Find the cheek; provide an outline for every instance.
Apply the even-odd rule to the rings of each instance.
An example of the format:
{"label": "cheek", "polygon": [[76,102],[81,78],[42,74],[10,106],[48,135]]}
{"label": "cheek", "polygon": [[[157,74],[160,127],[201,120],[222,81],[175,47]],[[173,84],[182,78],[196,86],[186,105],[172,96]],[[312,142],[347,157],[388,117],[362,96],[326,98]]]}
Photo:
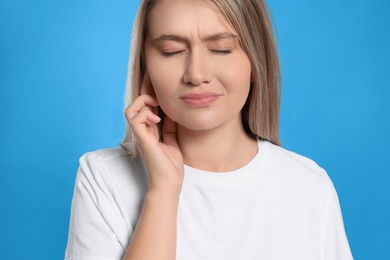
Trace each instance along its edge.
{"label": "cheek", "polygon": [[148,71],[153,87],[156,96],[160,106],[163,111],[172,118],[172,114],[176,114],[172,111],[174,107],[170,107],[175,103],[171,101],[174,100],[177,94],[177,89],[179,74],[179,68],[171,64],[166,64],[166,62],[151,61],[147,66]]}
{"label": "cheek", "polygon": [[249,60],[246,55],[242,54],[241,57],[234,59],[234,61],[222,63],[220,64],[218,72],[219,73],[218,77],[221,79],[221,83],[226,87],[226,91],[232,93],[237,93],[241,92],[243,94],[249,91],[250,86],[251,74],[251,65]]}
{"label": "cheek", "polygon": [[167,96],[171,96],[175,85],[177,85],[178,75],[178,68],[172,64],[167,64],[163,62],[154,61],[150,61],[147,65],[147,69],[155,92],[158,99]]}

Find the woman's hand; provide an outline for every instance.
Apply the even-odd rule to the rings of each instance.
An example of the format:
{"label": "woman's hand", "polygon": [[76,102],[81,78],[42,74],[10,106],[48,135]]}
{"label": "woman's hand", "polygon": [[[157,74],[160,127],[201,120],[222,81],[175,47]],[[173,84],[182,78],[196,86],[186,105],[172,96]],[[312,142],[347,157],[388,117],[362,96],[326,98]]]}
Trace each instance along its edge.
{"label": "woman's hand", "polygon": [[171,191],[180,193],[184,177],[183,162],[183,158],[176,139],[176,124],[173,120],[166,116],[164,119],[162,130],[162,143],[160,139],[158,124],[162,119],[154,113],[159,104],[156,98],[153,94],[154,93],[150,78],[146,71],[141,88],[141,95],[133,101],[131,105],[127,108],[125,113],[127,120],[130,125],[135,136],[143,157],[148,174],[148,191]]}

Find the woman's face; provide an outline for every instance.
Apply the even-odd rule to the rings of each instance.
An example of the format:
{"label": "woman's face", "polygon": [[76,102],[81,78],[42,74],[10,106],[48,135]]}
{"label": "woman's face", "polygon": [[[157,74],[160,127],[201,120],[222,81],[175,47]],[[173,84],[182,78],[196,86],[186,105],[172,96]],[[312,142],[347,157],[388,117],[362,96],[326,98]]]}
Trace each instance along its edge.
{"label": "woman's face", "polygon": [[250,62],[246,54],[240,46],[237,33],[230,25],[217,6],[209,1],[199,0],[160,0],[152,10],[150,16],[149,32],[146,38],[145,49],[146,66],[157,98],[163,111],[181,126],[191,130],[208,130],[230,124],[242,124],[240,112],[248,96],[250,88],[251,67]]}

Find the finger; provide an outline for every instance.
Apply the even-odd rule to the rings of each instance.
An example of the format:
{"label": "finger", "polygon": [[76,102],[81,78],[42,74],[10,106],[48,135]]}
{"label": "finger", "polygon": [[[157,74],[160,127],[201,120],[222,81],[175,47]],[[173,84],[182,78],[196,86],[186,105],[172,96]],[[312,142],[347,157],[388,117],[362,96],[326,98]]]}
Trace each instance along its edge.
{"label": "finger", "polygon": [[[149,95],[142,95],[133,101],[133,103],[126,109],[125,114],[127,119],[129,120],[139,113],[142,109],[146,108],[149,106],[156,107],[159,105],[157,99]],[[149,110],[151,110],[150,107]]]}
{"label": "finger", "polygon": [[152,85],[150,77],[147,70],[146,70],[144,75],[140,90],[140,95],[145,94],[153,96],[155,96],[154,90]]}
{"label": "finger", "polygon": [[176,124],[177,123],[167,116],[164,119],[163,129],[162,130],[162,134],[163,142],[169,144],[173,145],[177,145],[176,125]]}
{"label": "finger", "polygon": [[157,115],[150,111],[150,110],[145,109],[141,111],[131,119],[127,121],[129,121],[130,126],[135,126],[143,124],[149,124],[148,120],[149,121],[154,124],[159,123],[161,120],[161,118]]}
{"label": "finger", "polygon": [[159,133],[157,124],[162,120],[150,111],[146,110],[140,113],[132,119],[129,123],[133,133],[138,141],[142,147],[146,145],[147,146],[154,145],[159,142],[160,138],[159,137]]}

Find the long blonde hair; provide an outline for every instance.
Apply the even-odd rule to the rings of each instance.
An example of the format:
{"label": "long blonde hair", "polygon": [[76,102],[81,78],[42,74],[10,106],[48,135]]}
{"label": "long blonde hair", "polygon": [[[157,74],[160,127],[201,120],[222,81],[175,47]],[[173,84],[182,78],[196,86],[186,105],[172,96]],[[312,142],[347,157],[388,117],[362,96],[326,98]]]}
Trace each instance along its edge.
{"label": "long blonde hair", "polygon": [[[241,40],[241,46],[248,56],[252,67],[251,89],[247,101],[242,110],[242,119],[245,131],[250,135],[256,137],[272,142],[273,144],[280,145],[279,134],[279,119],[281,82],[280,70],[277,49],[268,8],[263,0],[209,0],[218,6],[228,21],[237,32]],[[146,36],[148,32],[149,18],[152,9],[159,0],[141,0],[139,9],[133,25],[126,91],[124,102],[126,109],[131,103],[135,99],[139,96],[143,77],[146,69],[144,51],[144,45]],[[126,124],[126,132],[120,146],[133,156],[137,156],[136,140],[129,124]]]}

